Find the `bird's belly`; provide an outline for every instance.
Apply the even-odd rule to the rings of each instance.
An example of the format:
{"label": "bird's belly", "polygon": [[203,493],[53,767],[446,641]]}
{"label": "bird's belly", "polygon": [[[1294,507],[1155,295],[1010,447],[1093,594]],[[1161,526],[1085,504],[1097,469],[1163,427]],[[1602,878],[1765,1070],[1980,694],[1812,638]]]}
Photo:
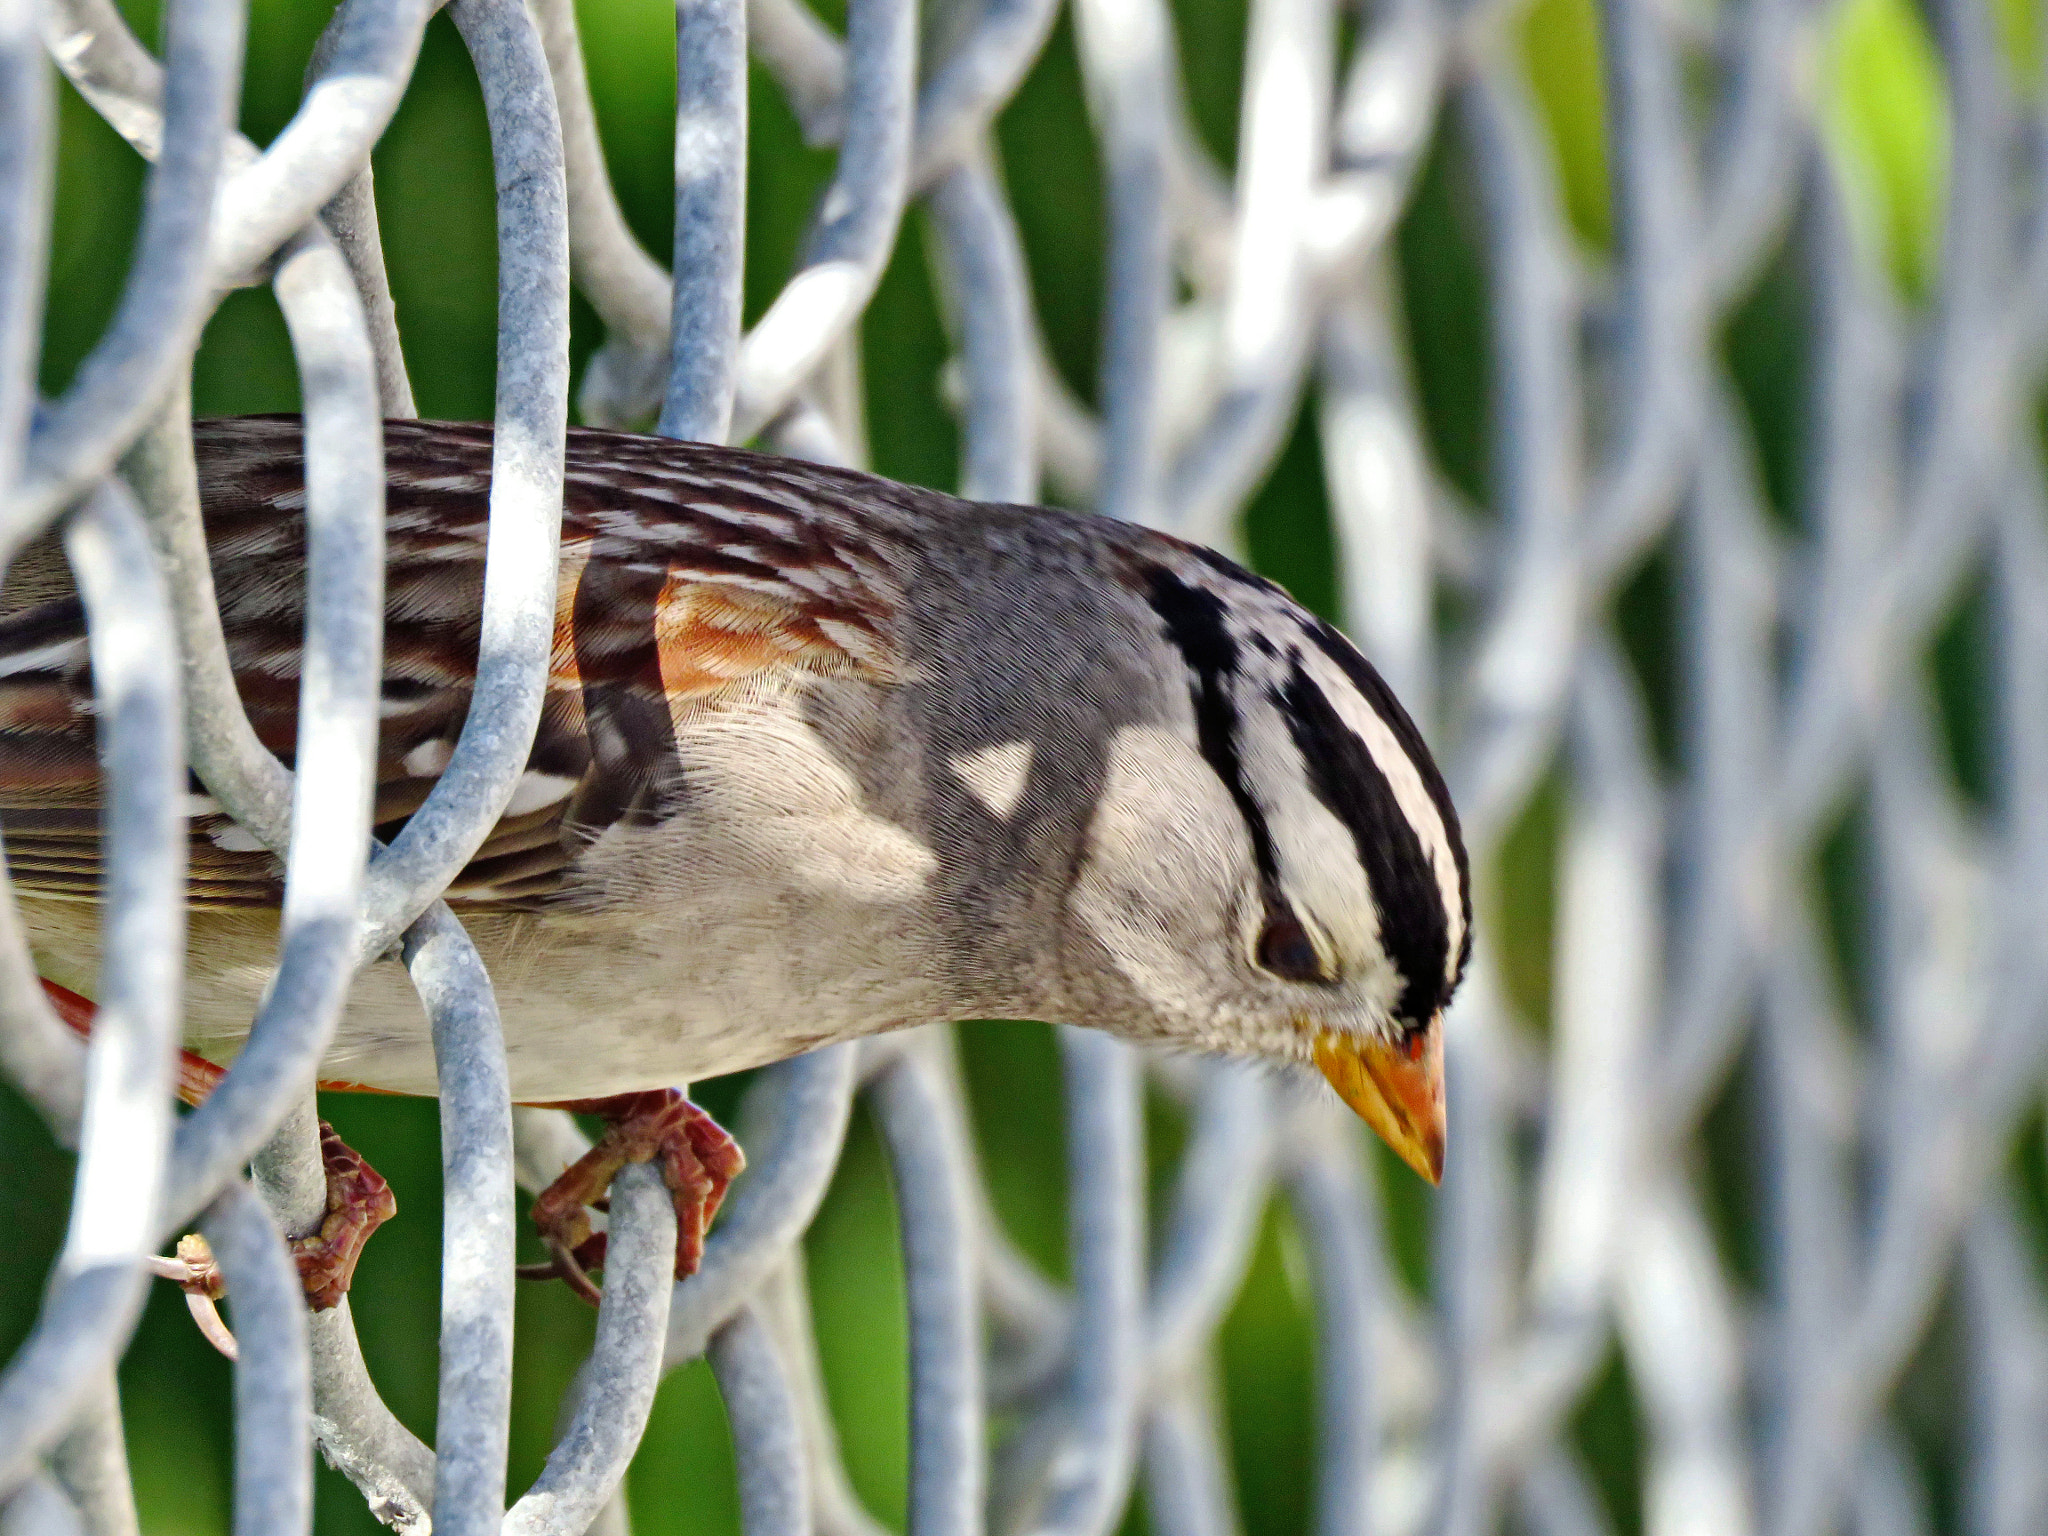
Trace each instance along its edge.
{"label": "bird's belly", "polygon": [[[674,900],[653,914],[461,912],[493,979],[515,1101],[537,1103],[677,1085],[774,1061],[832,1041],[937,1019],[946,1014],[905,949],[918,925],[912,914],[883,907],[822,911],[789,895],[742,904],[729,893],[708,891],[698,900]],[[278,926],[275,911],[194,910],[189,917],[185,1044],[210,1060],[228,1063],[240,1049],[273,970]],[[319,1072],[322,1080],[393,1092],[432,1095],[436,1079],[430,1024],[402,966],[387,959],[361,972]],[[90,997],[96,989],[98,907],[91,903],[29,900],[22,903],[38,970],[50,979]]]}
{"label": "bird's belly", "polygon": [[[792,677],[676,720],[686,794],[681,805],[655,825],[615,822],[575,857],[559,896],[532,913],[457,904],[490,972],[501,1016],[514,1099],[536,1103],[666,1086],[770,1062],[830,1041],[961,1015],[960,1000],[945,993],[930,903],[936,856],[907,826],[904,804],[877,806],[847,765],[841,736],[902,731],[878,711],[883,691],[856,694],[857,714],[823,734],[808,721],[806,686]],[[190,912],[186,1042],[211,1060],[228,1061],[239,1049],[275,964],[278,916],[274,911],[197,909]],[[382,960],[357,976],[321,1077],[404,1093],[433,1093],[436,1079],[429,1025],[402,967]],[[95,989],[98,908],[85,902],[23,902],[41,973],[90,997]],[[898,801],[915,797],[915,776],[905,771],[883,789]]]}
{"label": "bird's belly", "polygon": [[[534,1104],[671,1086],[761,1065],[831,1042],[947,1016],[916,966],[905,962],[900,942],[913,926],[900,914],[872,910],[803,915],[709,897],[666,907],[658,914],[479,914],[468,919],[500,1003],[513,1099]],[[408,1092],[433,1092],[434,1072],[425,1018],[408,980],[395,964],[384,963],[360,979],[330,1055],[325,1075]]]}

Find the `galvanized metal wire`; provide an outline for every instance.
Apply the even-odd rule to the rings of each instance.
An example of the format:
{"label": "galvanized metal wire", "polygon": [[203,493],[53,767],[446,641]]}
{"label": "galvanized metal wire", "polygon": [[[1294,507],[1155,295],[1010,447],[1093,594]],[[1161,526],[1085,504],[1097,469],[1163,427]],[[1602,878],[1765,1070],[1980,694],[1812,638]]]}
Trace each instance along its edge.
{"label": "galvanized metal wire", "polygon": [[[106,767],[109,892],[99,1028],[81,1050],[43,1004],[10,895],[0,897],[0,1068],[80,1156],[69,1233],[32,1336],[0,1374],[0,1528],[133,1531],[112,1368],[136,1321],[148,1254],[196,1220],[235,1288],[237,1532],[306,1530],[314,1442],[400,1531],[623,1532],[617,1489],[662,1371],[707,1354],[729,1410],[748,1536],[870,1536],[822,1403],[799,1250],[864,1094],[892,1165],[908,1283],[912,1536],[1104,1536],[1142,1478],[1153,1528],[1179,1536],[1237,1529],[1213,1346],[1271,1201],[1293,1212],[1315,1304],[1318,1534],[1606,1530],[1570,1423],[1617,1350],[1643,1419],[1640,1527],[1656,1536],[1920,1532],[1934,1526],[1894,1420],[1899,1381],[1942,1305],[1960,1308],[1963,1528],[1993,1536],[2048,1531],[2048,1305],[2009,1151],[2048,1061],[2048,484],[2031,415],[2048,347],[2048,116],[2012,85],[1985,0],[1930,7],[1950,112],[1942,252],[1924,305],[1903,306],[1853,224],[1841,147],[1823,131],[1807,62],[1835,15],[1825,0],[1755,0],[1705,13],[1629,0],[1600,5],[1614,244],[1603,264],[1576,245],[1503,0],[1252,0],[1236,167],[1215,166],[1185,120],[1173,19],[1163,0],[1074,0],[1075,29],[1106,180],[1107,274],[1098,412],[1076,401],[1048,363],[990,130],[1053,26],[1053,0],[948,0],[926,60],[912,0],[850,0],[843,39],[794,0],[680,0],[674,277],[634,242],[608,185],[569,0],[455,0],[489,116],[499,203],[500,344],[489,560],[476,701],[446,774],[397,842],[366,861],[381,601],[380,417],[412,409],[365,168],[417,58],[427,0],[343,0],[291,125],[263,150],[232,132],[245,18],[237,0],[171,0],[160,62],[105,0],[0,0],[0,551],[61,520],[88,613]],[[1099,510],[1224,544],[1306,400],[1316,412],[1349,626],[1439,744],[1483,884],[1539,794],[1562,803],[1548,1032],[1519,1017],[1486,924],[1449,1032],[1451,1135],[1427,1297],[1400,1278],[1360,1128],[1236,1065],[1148,1060],[1106,1036],[1063,1034],[1073,1284],[1055,1285],[1019,1255],[993,1217],[952,1043],[938,1031],[831,1048],[762,1073],[742,1126],[752,1159],[691,1281],[668,1283],[673,1215],[645,1169],[621,1176],[598,1336],[540,1480],[506,1506],[514,1181],[540,1188],[582,1149],[565,1117],[510,1109],[491,982],[440,892],[505,806],[534,729],[552,624],[572,280],[608,328],[578,397],[583,418],[845,461],[862,456],[848,345],[915,197],[926,202],[958,361],[964,492],[1030,501],[1044,479]],[[365,1369],[347,1306],[305,1315],[280,1244],[322,1209],[309,1091],[354,968],[397,945],[433,1020],[446,1166],[440,1411],[432,1448],[398,1425]],[[309,600],[300,762],[288,771],[255,741],[230,682],[198,525],[185,376],[201,323],[230,287],[269,283],[289,323],[308,419]],[[1467,510],[1432,463],[1414,399],[1390,240],[1427,147],[1453,133],[1478,188],[1491,300],[1491,505]],[[186,758],[215,797],[287,862],[281,969],[247,1047],[203,1110],[172,1118]],[[36,398],[53,133],[47,57],[153,166],[121,307],[62,398]],[[1716,332],[1765,264],[1790,249],[1814,293],[1800,519],[1772,518]],[[785,289],[740,335],[747,49],[838,164]],[[1988,804],[1957,788],[1924,676],[1932,633],[1981,574],[1998,756]],[[1738,1070],[1754,1078],[1763,1284],[1746,1283],[1717,1238],[1700,1163],[1704,1120]],[[1616,592],[1654,549],[1677,571],[1678,748],[1660,754],[1615,622]],[[1862,1018],[1836,982],[1813,867],[1851,802],[1868,851]],[[1141,1096],[1148,1072],[1186,1106],[1191,1131],[1161,1212],[1148,1209]]]}

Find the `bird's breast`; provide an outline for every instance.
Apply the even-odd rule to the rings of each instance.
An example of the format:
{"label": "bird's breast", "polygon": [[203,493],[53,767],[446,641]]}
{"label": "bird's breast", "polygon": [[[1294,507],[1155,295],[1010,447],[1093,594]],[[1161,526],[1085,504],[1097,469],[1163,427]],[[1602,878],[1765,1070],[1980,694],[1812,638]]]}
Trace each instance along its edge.
{"label": "bird's breast", "polygon": [[[559,894],[534,912],[478,914],[470,921],[498,989],[516,1095],[527,1100],[592,1096],[658,1086],[757,1065],[832,1041],[952,1016],[932,915],[937,859],[921,829],[920,765],[904,756],[892,688],[845,679],[780,671],[676,714],[673,724],[680,789],[659,821],[614,821],[572,860]],[[399,997],[346,1023],[336,1055],[360,1055],[367,1083],[376,1057],[396,1054],[383,1030],[387,1016],[411,1001]],[[407,1078],[432,1081],[425,1062],[414,1057]]]}

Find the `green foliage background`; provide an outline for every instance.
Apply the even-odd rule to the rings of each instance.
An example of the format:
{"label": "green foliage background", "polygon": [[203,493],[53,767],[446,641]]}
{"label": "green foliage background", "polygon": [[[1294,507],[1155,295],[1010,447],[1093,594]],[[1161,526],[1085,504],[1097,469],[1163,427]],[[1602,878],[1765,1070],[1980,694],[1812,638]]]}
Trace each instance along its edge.
{"label": "green foliage background", "polygon": [[[487,135],[467,60],[445,17],[432,24],[412,88],[375,161],[397,307],[422,415],[487,420],[493,407],[494,231]],[[1828,134],[1854,176],[1873,261],[1889,268],[1909,302],[1937,263],[1947,125],[1939,68],[1912,0],[1845,0],[1816,66]],[[901,1275],[886,1170],[871,1131],[861,1123],[807,1251],[828,1386],[855,1485],[873,1510],[900,1529],[904,1503],[907,1400]],[[1091,396],[1098,328],[1102,194],[1066,20],[1000,125],[999,141],[1052,351],[1074,387]],[[1442,132],[1397,240],[1419,389],[1437,458],[1448,476],[1482,506],[1487,494],[1485,296],[1480,228],[1455,127]],[[324,1113],[392,1180],[401,1213],[367,1249],[354,1306],[370,1368],[397,1413],[424,1436],[434,1423],[438,1237],[436,1116],[427,1101],[329,1095]],[[1273,1215],[1221,1346],[1237,1478],[1248,1536],[1280,1536],[1307,1528],[1313,1455],[1306,1294],[1286,1217]],[[147,1529],[162,1536],[227,1530],[230,1482],[229,1371],[191,1329],[177,1293],[160,1287],[122,1372],[131,1451]],[[109,129],[65,87],[42,385],[59,391],[110,316],[129,255],[143,167]],[[1064,1268],[1057,1062],[1042,1026],[991,1023],[967,1029],[969,1071],[997,1206],[1026,1249],[1056,1274]],[[930,288],[924,215],[914,210],[863,330],[874,467],[899,479],[947,487],[957,472],[956,434],[936,388],[947,346]],[[650,251],[669,251],[673,32],[669,0],[587,0],[581,21],[606,150],[629,219]],[[1551,132],[1571,218],[1593,262],[1610,239],[1597,24],[1590,0],[1536,0],[1520,24],[1525,60]],[[716,1392],[701,1362],[666,1382],[629,1482],[639,1530],[717,1536],[739,1530],[729,1445]],[[1802,295],[1795,263],[1781,257],[1727,330],[1727,358],[1753,414],[1765,477],[1786,516],[1795,516]],[[32,1322],[41,1276],[61,1237],[70,1167],[30,1113],[0,1089],[0,1212],[12,1259],[0,1296],[0,1351],[11,1350]],[[757,73],[752,105],[747,291],[750,321],[780,286],[831,157],[806,148],[772,84]],[[1325,612],[1336,600],[1317,446],[1306,415],[1250,511],[1246,537],[1255,562]],[[266,290],[232,295],[210,327],[194,373],[202,415],[297,409],[285,329]],[[1509,843],[1495,886],[1514,895],[1488,914],[1517,1002],[1540,1028],[1549,1011],[1549,896],[1558,801],[1544,796]],[[556,1399],[590,1338],[592,1315],[559,1287],[521,1289],[512,1486],[520,1489],[541,1466]],[[1246,0],[1175,0],[1185,85],[1198,131],[1225,165],[1233,155]],[[326,9],[319,0],[255,0],[242,126],[260,144],[287,121]],[[1619,1530],[1637,1530],[1633,1408],[1619,1366],[1609,1371],[1578,1427]],[[1669,577],[1654,557],[1620,600],[1632,651],[1652,699],[1670,719]],[[1427,1196],[1391,1161],[1382,1168],[1404,1271],[1427,1286]],[[2031,91],[2041,49],[2026,0],[1996,0],[2017,78]],[[377,1530],[349,1485],[320,1470],[318,1528],[333,1533]],[[1728,1241],[1739,1259],[1747,1243],[1739,1172],[1728,1175]],[[1155,1106],[1155,1176],[1168,1165],[1179,1127],[1165,1105]],[[578,301],[573,340],[579,365],[600,338],[594,315]],[[714,1109],[731,1109],[739,1084],[703,1085]],[[139,34],[157,36],[154,6],[128,6]],[[1935,1436],[1926,1449],[1937,1483],[1953,1460]],[[1739,1116],[1716,1134],[1739,1142]]]}

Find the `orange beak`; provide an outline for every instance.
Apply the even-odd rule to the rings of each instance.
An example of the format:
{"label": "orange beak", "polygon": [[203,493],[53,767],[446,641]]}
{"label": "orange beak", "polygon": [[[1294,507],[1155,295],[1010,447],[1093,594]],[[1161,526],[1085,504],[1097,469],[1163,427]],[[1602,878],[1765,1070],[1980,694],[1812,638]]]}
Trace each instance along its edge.
{"label": "orange beak", "polygon": [[1439,1184],[1443,1170],[1446,1130],[1441,1021],[1432,1020],[1429,1026],[1401,1044],[1329,1033],[1320,1036],[1315,1048],[1315,1062],[1341,1098],[1371,1126],[1404,1161],[1432,1185]]}

